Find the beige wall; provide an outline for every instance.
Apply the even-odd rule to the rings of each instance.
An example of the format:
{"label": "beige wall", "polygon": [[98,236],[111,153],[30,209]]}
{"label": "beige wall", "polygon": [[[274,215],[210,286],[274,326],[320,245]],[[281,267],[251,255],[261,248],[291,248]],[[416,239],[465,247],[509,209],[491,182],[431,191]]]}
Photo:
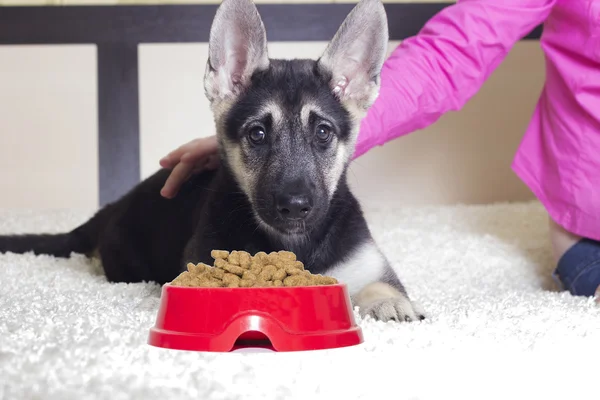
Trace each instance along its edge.
{"label": "beige wall", "polygon": [[[350,176],[351,184],[362,202],[372,204],[391,199],[401,204],[480,203],[529,199],[531,194],[510,170],[510,164],[534,106],[544,79],[543,57],[537,42],[520,42],[471,102],[460,112],[449,114],[428,129],[406,136],[374,150],[354,162]],[[94,46],[0,46],[0,208],[88,208],[97,206],[97,174],[96,59]],[[155,171],[161,156],[178,145],[195,137],[213,134],[212,121],[201,85],[207,49],[206,44],[143,44],[139,52],[140,76],[141,171],[144,177]],[[315,57],[324,49],[325,43],[270,43],[271,57]],[[390,43],[390,51],[398,44]]]}
{"label": "beige wall", "polygon": [[97,205],[98,192],[97,183],[98,164],[97,149],[96,50],[94,45],[77,46],[0,46],[0,208],[52,208],[73,207],[88,208]]}

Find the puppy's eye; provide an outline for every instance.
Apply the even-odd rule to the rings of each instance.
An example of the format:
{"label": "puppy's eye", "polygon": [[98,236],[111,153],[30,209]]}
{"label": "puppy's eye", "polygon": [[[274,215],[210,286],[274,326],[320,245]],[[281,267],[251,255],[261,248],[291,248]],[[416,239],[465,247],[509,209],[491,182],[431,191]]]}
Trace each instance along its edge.
{"label": "puppy's eye", "polygon": [[264,128],[260,127],[253,127],[248,133],[248,137],[252,144],[260,144],[264,142],[266,138],[266,134]]}
{"label": "puppy's eye", "polygon": [[321,124],[317,126],[316,133],[316,137],[319,143],[326,143],[330,141],[332,136],[332,131],[330,127],[326,125],[322,124]]}

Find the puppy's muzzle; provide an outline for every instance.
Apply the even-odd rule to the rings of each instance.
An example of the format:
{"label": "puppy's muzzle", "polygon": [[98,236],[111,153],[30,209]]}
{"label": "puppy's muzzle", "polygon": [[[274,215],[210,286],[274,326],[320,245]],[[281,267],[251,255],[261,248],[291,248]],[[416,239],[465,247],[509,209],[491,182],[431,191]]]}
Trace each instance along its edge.
{"label": "puppy's muzzle", "polygon": [[287,221],[300,221],[306,219],[310,214],[313,208],[313,197],[308,185],[301,181],[295,181],[281,187],[282,188],[275,196],[276,211],[280,218]]}

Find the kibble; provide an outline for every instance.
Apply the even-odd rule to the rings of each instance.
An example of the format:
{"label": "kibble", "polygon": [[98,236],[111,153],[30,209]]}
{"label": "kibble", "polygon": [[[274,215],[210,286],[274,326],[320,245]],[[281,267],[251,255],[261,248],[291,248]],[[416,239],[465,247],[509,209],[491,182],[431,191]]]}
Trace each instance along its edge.
{"label": "kibble", "polygon": [[264,252],[258,252],[253,257],[250,253],[243,251],[235,251],[213,250],[210,255],[214,260],[213,266],[201,263],[196,264],[188,263],[187,269],[170,283],[174,286],[197,287],[217,287],[238,288],[261,287],[286,287],[331,285],[339,283],[335,278],[316,274],[311,274],[297,258],[293,252],[286,251],[272,252],[268,254]]}

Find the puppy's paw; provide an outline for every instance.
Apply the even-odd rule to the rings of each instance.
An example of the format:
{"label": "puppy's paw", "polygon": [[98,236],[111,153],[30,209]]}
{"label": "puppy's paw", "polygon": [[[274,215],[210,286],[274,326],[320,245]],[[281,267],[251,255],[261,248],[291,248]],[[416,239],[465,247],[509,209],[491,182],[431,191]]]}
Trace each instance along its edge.
{"label": "puppy's paw", "polygon": [[425,314],[422,308],[413,302],[405,295],[386,283],[380,282],[374,282],[364,287],[354,298],[355,305],[359,306],[359,313],[362,318],[369,316],[377,320],[386,322],[391,320],[400,322],[407,321],[416,321],[425,319]]}
{"label": "puppy's paw", "polygon": [[416,306],[408,299],[405,296],[401,295],[401,297],[397,297],[378,300],[359,308],[359,313],[364,319],[367,315],[377,320],[385,322],[389,321],[406,322],[416,321],[425,319],[425,316],[420,307]]}

